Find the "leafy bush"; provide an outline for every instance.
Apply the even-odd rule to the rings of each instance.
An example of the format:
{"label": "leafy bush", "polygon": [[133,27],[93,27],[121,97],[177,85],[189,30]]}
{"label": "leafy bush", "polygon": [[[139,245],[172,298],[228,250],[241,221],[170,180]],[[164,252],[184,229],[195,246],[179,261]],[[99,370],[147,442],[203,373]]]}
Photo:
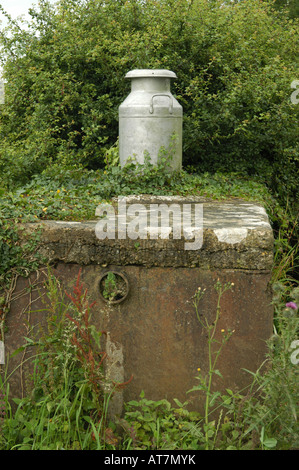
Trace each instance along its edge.
{"label": "leafy bush", "polygon": [[30,9],[31,19],[28,31],[21,30],[14,23],[9,26],[10,35],[1,32],[1,41],[5,54],[6,103],[1,112],[1,150],[0,167],[3,179],[25,182],[28,178],[57,161],[67,167],[82,165],[94,169],[104,166],[105,153],[118,139],[118,107],[128,93],[130,85],[124,79],[125,72],[134,68],[167,68],[175,71],[179,77],[172,90],[184,107],[184,164],[194,164],[202,171],[237,171],[261,175],[282,196],[287,190],[291,195],[297,188],[298,143],[297,137],[298,107],[290,103],[291,85],[298,72],[296,61],[298,34],[298,22],[289,20],[271,8],[271,2],[258,2],[251,0],[226,4],[222,1],[195,0],[127,1],[60,0],[54,7],[45,0],[40,3],[40,10]]}
{"label": "leafy bush", "polygon": [[146,399],[143,390],[140,395],[140,400],[132,400],[125,405],[126,410],[123,418],[119,422],[125,432],[124,434],[122,446],[127,449],[142,450],[165,449],[169,450],[178,449],[197,449],[201,444],[203,437],[202,428],[197,424],[201,417],[198,413],[186,410],[186,403],[181,403],[179,400],[175,399],[176,408],[166,399],[155,401]]}
{"label": "leafy bush", "polygon": [[295,0],[275,0],[274,3],[274,7],[288,15],[291,18],[298,18],[299,16],[299,5],[297,1]]}

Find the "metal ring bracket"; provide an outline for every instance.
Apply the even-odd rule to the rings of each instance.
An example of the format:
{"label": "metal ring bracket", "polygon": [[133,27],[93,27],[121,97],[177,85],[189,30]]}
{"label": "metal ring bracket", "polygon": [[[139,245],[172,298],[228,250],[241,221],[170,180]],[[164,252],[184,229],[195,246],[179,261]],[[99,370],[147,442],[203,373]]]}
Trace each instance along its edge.
{"label": "metal ring bracket", "polygon": [[129,291],[129,284],[127,279],[124,274],[117,271],[111,270],[106,271],[102,274],[98,283],[99,289],[99,293],[102,300],[110,304],[117,304],[123,302],[127,298]]}

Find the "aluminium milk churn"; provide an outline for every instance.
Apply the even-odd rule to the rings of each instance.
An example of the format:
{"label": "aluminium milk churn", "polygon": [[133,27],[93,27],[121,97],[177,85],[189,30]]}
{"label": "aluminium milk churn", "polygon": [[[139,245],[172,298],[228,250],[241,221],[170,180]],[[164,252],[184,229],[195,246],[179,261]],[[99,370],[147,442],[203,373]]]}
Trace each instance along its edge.
{"label": "aluminium milk churn", "polygon": [[119,107],[119,147],[120,163],[123,167],[131,156],[133,162],[144,164],[146,155],[149,155],[151,164],[156,165],[159,157],[169,157],[169,167],[173,170],[180,170],[182,166],[182,129],[183,111],[181,106],[171,93],[170,88],[171,80],[176,79],[176,74],[172,71],[156,69],[136,69],[127,73],[125,78],[131,79],[131,92]]}

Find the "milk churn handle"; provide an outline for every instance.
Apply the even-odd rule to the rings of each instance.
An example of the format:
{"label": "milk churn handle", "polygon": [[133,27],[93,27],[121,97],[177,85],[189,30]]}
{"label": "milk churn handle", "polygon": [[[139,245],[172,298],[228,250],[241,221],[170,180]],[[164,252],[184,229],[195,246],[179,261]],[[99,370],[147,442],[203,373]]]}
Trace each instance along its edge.
{"label": "milk churn handle", "polygon": [[165,96],[169,98],[171,100],[169,106],[169,113],[172,114],[173,112],[173,101],[172,96],[169,95],[164,93],[161,93],[157,94],[153,94],[151,98],[150,107],[150,111],[149,109],[150,114],[153,114],[154,109],[153,105],[153,101],[154,97],[159,96]]}

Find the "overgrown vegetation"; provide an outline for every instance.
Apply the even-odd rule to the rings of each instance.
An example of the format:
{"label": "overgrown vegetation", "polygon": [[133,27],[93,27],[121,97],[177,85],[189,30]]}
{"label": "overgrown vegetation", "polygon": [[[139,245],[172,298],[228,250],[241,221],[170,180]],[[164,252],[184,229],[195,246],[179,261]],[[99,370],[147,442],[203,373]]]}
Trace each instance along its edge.
{"label": "overgrown vegetation", "polygon": [[[216,345],[216,355],[212,351],[213,343],[217,343],[215,338],[221,305],[221,298],[225,291],[230,288],[230,284],[223,286],[218,283],[214,286],[218,294],[218,305],[214,323],[208,323],[206,318],[199,318],[208,335],[210,368],[205,375],[198,369],[197,385],[192,388],[205,396],[204,416],[188,411],[185,404],[174,399],[176,407],[166,400],[156,401],[147,400],[142,393],[139,401],[128,402],[125,417],[126,436],[130,443],[130,448],[145,449],[223,450],[286,449],[296,449],[299,443],[298,422],[298,361],[291,361],[292,343],[294,349],[298,331],[298,309],[294,309],[294,305],[298,305],[299,291],[296,287],[289,295],[295,301],[291,307],[286,307],[286,290],[282,284],[276,284],[274,302],[276,314],[276,328],[275,333],[268,343],[269,351],[265,364],[256,372],[248,371],[252,376],[252,384],[244,390],[238,391],[228,389],[223,393],[211,389],[211,379],[213,375],[221,376],[221,372],[216,368],[217,360],[224,345],[234,333],[233,331],[222,332],[222,341]],[[194,295],[194,304],[198,315],[198,303],[203,294],[200,288]],[[266,366],[267,371],[260,372]]]}
{"label": "overgrown vegetation", "polygon": [[[50,303],[47,328],[39,338],[28,339],[24,348],[32,347],[36,349],[34,374],[28,380],[28,395],[17,402],[16,412],[8,401],[9,378],[2,374],[0,390],[0,448],[5,449],[247,449],[281,449],[298,448],[298,364],[295,347],[298,336],[298,160],[298,105],[291,102],[291,83],[297,78],[298,21],[295,2],[289,2],[288,15],[281,11],[279,0],[230,2],[201,0],[106,0],[59,0],[55,7],[42,0],[38,7],[30,10],[32,18],[26,31],[13,22],[0,35],[7,99],[0,109],[0,340],[4,339],[5,320],[16,275],[27,275],[42,262],[34,255],[38,237],[21,247],[18,223],[47,219],[72,220],[93,219],[98,204],[119,195],[140,194],[198,195],[213,199],[241,198],[262,203],[267,209],[275,236],[275,252],[272,281],[275,316],[274,333],[269,343],[266,374],[256,370],[252,378],[252,387],[238,393],[229,389],[223,394],[210,392],[208,377],[199,376],[198,393],[206,393],[205,415],[201,417],[187,410],[186,403],[148,400],[141,392],[141,400],[127,403],[124,418],[117,423],[109,423],[107,408],[113,389],[104,376],[101,333],[94,331],[91,320],[92,309],[80,286],[67,306],[62,300],[56,280],[49,274],[48,292]],[[125,72],[135,68],[168,68],[179,75],[172,90],[184,109],[184,170],[170,175],[163,159],[156,168],[148,162],[143,166],[131,164],[122,169],[118,166],[118,107],[130,89],[124,78]],[[212,419],[214,410],[221,411],[221,421]]]}
{"label": "overgrown vegetation", "polygon": [[107,407],[109,398],[122,384],[115,384],[107,379],[103,366],[106,356],[101,343],[102,332],[98,332],[91,322],[91,312],[93,304],[89,305],[87,293],[80,281],[80,272],[72,294],[67,294],[71,302],[66,305],[58,282],[49,271],[47,288],[48,298],[46,303],[47,315],[47,324],[40,327],[39,331],[31,333],[24,346],[13,354],[19,353],[28,347],[36,351],[30,357],[34,364],[32,371],[28,370],[26,380],[26,393],[24,398],[14,399],[18,409],[12,411],[11,404],[8,400],[8,392],[4,396],[2,392],[9,389],[9,376],[1,380],[1,390],[6,410],[1,423],[0,448],[10,450],[15,449],[22,450],[91,449],[104,448],[106,443],[117,442],[112,430],[107,427]]}
{"label": "overgrown vegetation", "polygon": [[199,312],[199,302],[205,292],[199,288],[194,297],[194,306],[198,319],[207,333],[209,370],[205,374],[198,368],[197,384],[192,389],[205,397],[204,414],[188,410],[188,399],[183,403],[176,399],[173,404],[164,399],[158,401],[148,400],[141,391],[140,399],[126,403],[124,417],[115,417],[111,422],[108,411],[109,402],[115,391],[130,383],[116,384],[108,380],[103,366],[106,356],[100,339],[106,333],[97,331],[92,323],[92,306],[88,301],[88,294],[80,282],[80,273],[74,288],[74,293],[68,296],[71,302],[66,304],[58,281],[49,270],[48,277],[47,322],[38,332],[32,333],[23,346],[14,355],[28,348],[32,351],[29,359],[35,363],[31,373],[26,372],[26,392],[24,398],[12,400],[18,407],[13,411],[9,397],[9,375],[2,374],[0,381],[0,448],[10,450],[55,450],[59,449],[80,450],[102,450],[106,449],[131,450],[203,450],[288,449],[297,448],[299,443],[297,390],[298,372],[296,357],[299,353],[297,343],[299,290],[298,286],[286,297],[285,286],[276,283],[274,301],[276,314],[275,333],[270,340],[266,371],[248,371],[253,377],[251,385],[240,391],[228,389],[221,393],[211,387],[213,375],[221,376],[221,372],[215,367],[224,346],[235,331],[221,331],[222,341],[216,340],[222,297],[232,284],[221,285],[218,281],[215,288],[218,299],[214,320],[210,323]]}
{"label": "overgrown vegetation", "polygon": [[54,163],[69,167],[81,165],[89,169],[96,169],[104,165],[105,152],[116,142],[118,134],[118,107],[128,93],[130,85],[124,78],[126,72],[135,68],[164,68],[176,71],[178,78],[172,89],[184,109],[184,165],[194,165],[201,171],[234,171],[261,176],[280,196],[297,191],[298,169],[298,108],[290,100],[292,82],[297,76],[298,20],[289,18],[273,8],[271,1],[259,2],[252,0],[225,3],[220,0],[168,0],[126,1],[60,0],[55,7],[43,0],[39,9],[30,8],[31,20],[26,31],[13,22],[1,35],[6,86],[6,103],[2,109],[0,120],[1,150],[1,175],[6,184],[23,184],[45,168],[52,168]]}

